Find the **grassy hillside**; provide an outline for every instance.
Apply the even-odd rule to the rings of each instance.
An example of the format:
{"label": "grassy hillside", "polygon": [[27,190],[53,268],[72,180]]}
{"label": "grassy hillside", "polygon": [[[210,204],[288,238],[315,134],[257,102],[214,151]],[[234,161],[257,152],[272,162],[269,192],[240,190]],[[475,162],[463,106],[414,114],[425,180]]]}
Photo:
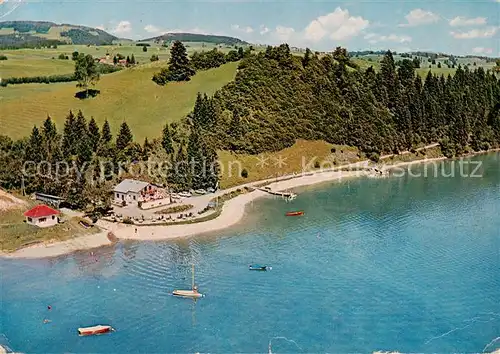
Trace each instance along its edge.
{"label": "grassy hillside", "polygon": [[[305,166],[311,166],[305,170],[317,170],[314,166],[316,161],[325,168],[336,166],[359,161],[361,159],[358,154],[362,155],[357,148],[339,145],[333,145],[323,141],[314,141],[298,140],[294,145],[290,147],[277,152],[269,152],[256,155],[240,154],[236,154],[229,151],[220,151],[218,155],[221,163],[221,177],[220,184],[222,188],[226,188],[250,182],[277,177],[294,173],[300,173]],[[246,169],[248,173],[248,177],[244,179],[241,175],[242,169]]]}
{"label": "grassy hillside", "polygon": [[[60,45],[56,48],[30,49],[0,50],[0,54],[7,56],[8,60],[0,61],[0,78],[18,77],[25,76],[37,76],[59,74],[71,74],[74,70],[74,62],[71,60],[63,60],[57,59],[60,54],[64,54],[71,58],[72,51],[77,51],[81,53],[90,54],[96,58],[101,58],[109,54],[111,58],[119,53],[125,56],[129,56],[134,55],[136,61],[140,64],[150,63],[150,59],[153,53],[158,55],[159,59],[165,61],[169,60],[170,54],[169,49],[158,45],[153,45],[148,48],[147,52],[143,52],[142,46],[137,46],[134,43],[125,45],[93,46],[89,47],[85,45]],[[191,43],[186,46],[189,55],[195,51],[212,50],[216,45],[205,43]],[[230,50],[229,48],[220,48],[219,50],[226,52]]]}
{"label": "grassy hillside", "polygon": [[141,141],[146,137],[158,137],[165,123],[181,119],[193,108],[197,92],[213,93],[234,78],[238,63],[230,63],[216,69],[200,72],[189,82],[181,83],[172,83],[164,87],[157,86],[151,79],[153,74],[165,63],[157,62],[103,76],[96,87],[102,93],[94,99],[80,100],[73,96],[78,91],[74,83],[10,85],[0,89],[0,110],[2,114],[2,133],[17,139],[29,134],[34,124],[40,125],[47,115],[51,116],[62,130],[64,120],[69,110],[82,110],[87,117],[93,116],[100,124],[107,118],[113,130],[117,129],[124,119],[128,122],[137,140]]}
{"label": "grassy hillside", "polygon": [[60,25],[51,22],[33,21],[6,21],[0,23],[0,47],[7,46],[21,47],[26,44],[47,45],[51,45],[54,43],[48,43],[47,40],[56,40],[65,43],[92,45],[100,45],[111,44],[119,38],[99,29],[83,26],[67,24]]}

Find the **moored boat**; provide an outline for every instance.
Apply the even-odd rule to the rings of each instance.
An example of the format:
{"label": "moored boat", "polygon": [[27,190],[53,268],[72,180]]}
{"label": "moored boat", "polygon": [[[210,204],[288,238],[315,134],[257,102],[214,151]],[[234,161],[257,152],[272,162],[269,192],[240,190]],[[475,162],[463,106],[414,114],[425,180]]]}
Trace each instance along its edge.
{"label": "moored boat", "polygon": [[290,211],[292,212],[288,212],[284,215],[289,216],[300,216],[304,215],[304,211]]}
{"label": "moored boat", "polygon": [[97,326],[88,327],[78,328],[78,332],[80,336],[96,335],[108,333],[114,331],[114,330],[111,326],[107,325],[95,325]]}
{"label": "moored boat", "polygon": [[182,297],[195,298],[199,298],[204,296],[204,295],[200,293],[195,289],[191,290],[174,290],[172,294],[175,296]]}
{"label": "moored boat", "polygon": [[264,265],[249,265],[249,270],[264,271],[271,270],[272,268],[272,267]]}
{"label": "moored boat", "polygon": [[204,297],[204,295],[198,292],[198,288],[195,284],[194,277],[194,263],[192,266],[192,289],[190,290],[173,290],[172,295],[180,297],[195,298],[199,298]]}

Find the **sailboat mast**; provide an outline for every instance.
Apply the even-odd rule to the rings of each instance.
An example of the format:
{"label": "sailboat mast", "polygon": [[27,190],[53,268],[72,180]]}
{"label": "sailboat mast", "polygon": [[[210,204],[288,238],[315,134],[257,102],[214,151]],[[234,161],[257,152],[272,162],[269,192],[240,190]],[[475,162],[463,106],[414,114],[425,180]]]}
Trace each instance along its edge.
{"label": "sailboat mast", "polygon": [[194,264],[192,264],[192,288],[193,290],[195,285],[194,270]]}

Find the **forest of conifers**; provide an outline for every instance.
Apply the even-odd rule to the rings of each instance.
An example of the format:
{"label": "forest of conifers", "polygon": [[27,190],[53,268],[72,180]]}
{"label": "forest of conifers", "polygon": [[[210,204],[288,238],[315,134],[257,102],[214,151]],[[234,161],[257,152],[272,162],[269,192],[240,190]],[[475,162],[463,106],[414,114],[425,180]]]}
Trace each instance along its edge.
{"label": "forest of conifers", "polygon": [[387,53],[381,61],[381,70],[377,72],[370,68],[364,71],[354,69],[346,51],[338,47],[332,54],[319,57],[308,50],[304,58],[293,56],[287,45],[280,45],[265,52],[249,56],[241,62],[235,81],[227,85],[214,95],[214,106],[217,110],[216,124],[210,129],[219,149],[225,149],[251,153],[282,149],[293,144],[299,138],[312,140],[322,139],[332,143],[359,147],[364,152],[375,157],[382,152],[394,152],[411,149],[419,144],[440,142],[446,155],[453,156],[461,154],[469,147],[475,150],[486,150],[500,145],[500,86],[495,74],[478,67],[475,71],[459,67],[454,76],[439,77],[430,72],[423,81],[416,73],[413,61],[405,58],[397,68],[391,52]]}
{"label": "forest of conifers", "polygon": [[[179,190],[213,187],[217,186],[217,149],[254,154],[267,151],[277,151],[293,145],[297,139],[318,140],[357,147],[373,160],[377,160],[380,154],[408,150],[424,144],[440,142],[443,153],[448,157],[460,155],[471,149],[478,151],[500,146],[500,84],[494,73],[478,68],[473,71],[459,66],[454,76],[438,77],[430,72],[423,80],[415,73],[415,60],[405,59],[397,65],[389,51],[381,61],[381,69],[377,72],[372,69],[360,70],[350,59],[346,49],[338,48],[331,54],[319,56],[307,50],[304,57],[293,56],[287,44],[258,53],[247,53],[241,61],[234,82],[229,83],[211,97],[198,95],[194,109],[182,122],[165,125],[162,137],[152,137],[141,145],[133,141],[133,133],[126,123],[122,124],[119,134],[113,139],[107,122],[100,130],[94,119],[87,121],[82,113],[68,115],[64,129],[60,134],[49,117],[40,129],[35,127],[30,137],[16,141],[0,135],[0,186],[10,189],[25,187],[28,192],[38,191],[65,197],[72,206],[83,208],[91,203],[95,206],[105,204],[108,199],[109,185],[98,176],[110,173],[96,168],[104,162],[128,162],[154,160],[165,160],[184,167],[179,170],[169,170],[168,176],[148,176],[158,183],[168,183],[171,188]],[[26,160],[37,162],[46,161],[54,168],[60,160],[77,165],[79,169],[56,181],[43,177],[22,177],[22,166]],[[200,176],[201,166],[211,165],[214,169],[207,175]],[[210,63],[200,63],[199,67],[213,67]],[[193,170],[187,167],[193,160],[196,166]],[[213,56],[199,56],[198,61]]]}

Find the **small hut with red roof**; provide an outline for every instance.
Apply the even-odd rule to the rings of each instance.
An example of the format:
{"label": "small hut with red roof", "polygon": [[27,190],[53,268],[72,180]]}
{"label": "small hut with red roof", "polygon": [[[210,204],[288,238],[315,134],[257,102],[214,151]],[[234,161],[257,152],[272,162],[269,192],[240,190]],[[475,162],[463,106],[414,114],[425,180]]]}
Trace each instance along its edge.
{"label": "small hut with red roof", "polygon": [[38,205],[33,208],[25,212],[24,215],[26,218],[26,222],[29,224],[40,227],[49,227],[58,224],[59,220],[58,216],[60,212],[45,205]]}

